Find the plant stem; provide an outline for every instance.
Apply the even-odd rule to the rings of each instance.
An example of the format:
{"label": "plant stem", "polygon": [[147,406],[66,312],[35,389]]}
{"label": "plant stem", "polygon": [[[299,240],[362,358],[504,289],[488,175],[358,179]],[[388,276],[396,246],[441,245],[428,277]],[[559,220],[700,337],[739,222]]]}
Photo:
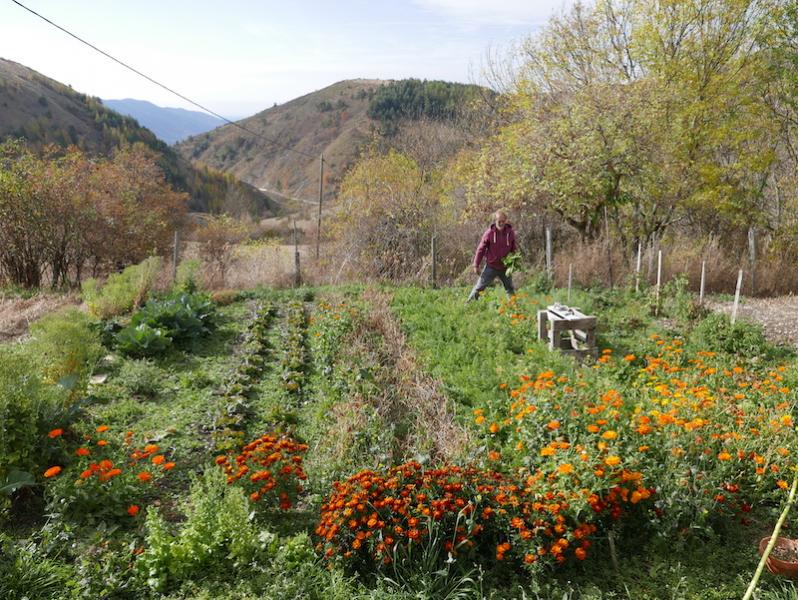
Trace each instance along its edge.
{"label": "plant stem", "polygon": [[796,490],[798,487],[798,471],[792,481],[789,495],[785,506],[776,524],[768,544],[764,552],[754,575],[742,600],[750,600],[756,588],[768,558],[771,552],[774,547],[782,526],[795,500]]}

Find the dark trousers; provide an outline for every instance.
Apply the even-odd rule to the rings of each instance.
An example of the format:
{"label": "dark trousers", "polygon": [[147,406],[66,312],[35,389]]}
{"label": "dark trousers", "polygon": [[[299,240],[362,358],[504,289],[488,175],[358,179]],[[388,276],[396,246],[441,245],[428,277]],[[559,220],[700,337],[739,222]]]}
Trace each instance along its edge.
{"label": "dark trousers", "polygon": [[505,274],[505,272],[495,269],[488,265],[486,265],[483,270],[479,279],[472,290],[468,298],[469,301],[477,299],[482,291],[487,287],[492,284],[496,277],[499,277],[508,295],[511,296],[515,293],[511,277]]}

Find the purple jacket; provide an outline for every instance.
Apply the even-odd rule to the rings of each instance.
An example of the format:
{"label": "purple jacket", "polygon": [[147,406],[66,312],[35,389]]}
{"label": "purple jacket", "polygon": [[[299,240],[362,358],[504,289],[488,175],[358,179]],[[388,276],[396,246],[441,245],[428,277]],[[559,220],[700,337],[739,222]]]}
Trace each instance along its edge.
{"label": "purple jacket", "polygon": [[516,250],[515,236],[511,225],[508,222],[501,231],[493,224],[485,231],[477,248],[474,260],[474,266],[479,267],[483,258],[489,266],[500,271],[504,271],[506,267],[503,263],[502,259]]}

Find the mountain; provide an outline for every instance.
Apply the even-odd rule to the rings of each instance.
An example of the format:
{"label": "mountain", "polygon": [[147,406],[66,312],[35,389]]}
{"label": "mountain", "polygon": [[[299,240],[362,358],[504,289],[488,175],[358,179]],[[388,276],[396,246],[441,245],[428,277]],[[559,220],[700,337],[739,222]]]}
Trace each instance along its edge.
{"label": "mountain", "polygon": [[325,160],[325,188],[327,196],[332,196],[341,176],[357,157],[363,144],[372,138],[375,124],[368,116],[369,102],[384,81],[357,79],[341,82],[268,109],[238,122],[243,127],[276,142],[272,143],[251,135],[232,125],[226,125],[209,132],[189,138],[174,147],[186,159],[232,174],[253,186],[291,196],[316,199],[318,191],[319,157],[323,152]]}
{"label": "mountain", "polygon": [[160,155],[159,165],[175,188],[188,192],[190,196],[190,210],[205,212],[227,212],[231,214],[249,214],[255,217],[273,215],[280,212],[280,207],[272,198],[252,186],[236,180],[232,175],[219,172],[209,167],[194,167],[146,128],[140,126],[135,119],[122,115],[104,106],[100,100],[75,91],[70,87],[58,82],[20,64],[0,58],[0,140],[12,137],[24,138],[31,147],[39,147],[46,144],[75,145],[86,152],[96,154],[109,154],[122,143],[143,143]]}
{"label": "mountain", "polygon": [[171,145],[188,137],[209,131],[226,123],[221,119],[205,113],[178,108],[161,107],[147,101],[132,99],[115,100],[111,99],[107,100],[101,102],[107,107],[119,113],[136,119],[138,123],[152,131],[160,139]]}
{"label": "mountain", "polygon": [[287,196],[315,200],[318,192],[319,156],[324,154],[325,194],[326,199],[333,198],[344,174],[360,155],[365,145],[373,143],[377,148],[396,147],[402,133],[413,128],[424,128],[426,123],[433,123],[435,128],[446,127],[452,130],[452,137],[459,137],[464,127],[463,112],[480,94],[492,92],[476,86],[438,81],[423,81],[412,79],[393,81],[356,79],[339,82],[241,120],[237,124],[263,137],[258,137],[229,124],[182,141],[174,147],[187,160],[229,173],[261,189]]}

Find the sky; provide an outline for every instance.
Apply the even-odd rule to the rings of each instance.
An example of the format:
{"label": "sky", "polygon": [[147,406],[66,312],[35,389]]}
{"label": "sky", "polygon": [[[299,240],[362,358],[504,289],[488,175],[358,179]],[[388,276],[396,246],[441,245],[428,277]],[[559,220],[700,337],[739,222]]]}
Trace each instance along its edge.
{"label": "sky", "polygon": [[[230,0],[212,2],[208,0],[19,0],[22,4],[170,88],[228,118],[240,118],[348,78],[397,79],[411,77],[473,83],[483,83],[481,73],[488,51],[502,52],[537,31],[551,14],[561,11],[569,0]],[[131,72],[74,39],[9,0],[0,0],[0,58],[15,61],[90,95],[108,99],[136,98],[167,107],[197,108]]]}

